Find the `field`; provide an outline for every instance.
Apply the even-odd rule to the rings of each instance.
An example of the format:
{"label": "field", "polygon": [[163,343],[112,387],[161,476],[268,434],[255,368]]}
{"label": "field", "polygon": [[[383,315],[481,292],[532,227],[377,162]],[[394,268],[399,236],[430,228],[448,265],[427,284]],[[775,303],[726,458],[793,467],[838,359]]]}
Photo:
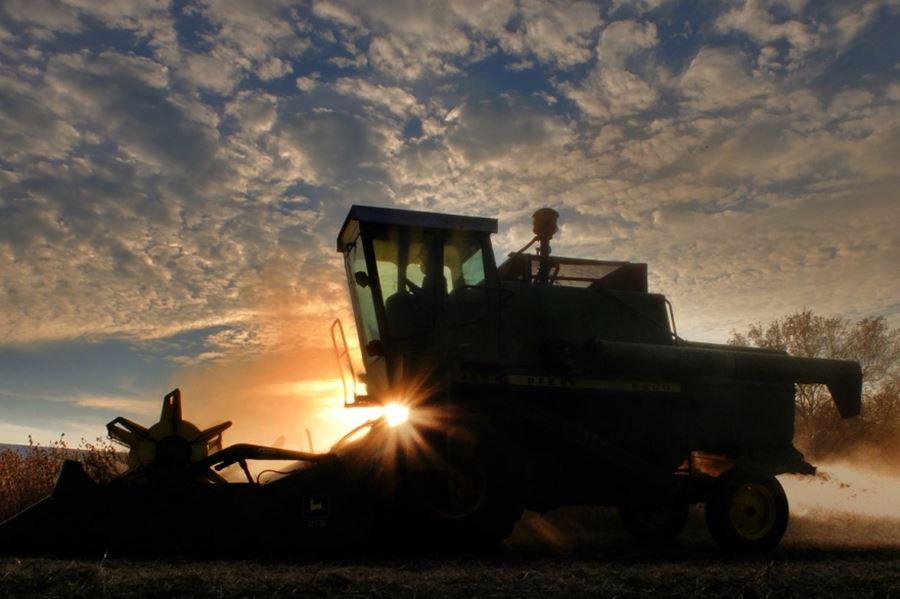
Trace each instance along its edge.
{"label": "field", "polygon": [[782,545],[770,556],[726,556],[719,552],[705,532],[700,514],[694,512],[686,532],[670,547],[652,550],[637,546],[627,539],[609,510],[567,509],[544,518],[529,513],[499,551],[491,555],[381,554],[377,551],[324,558],[229,560],[208,561],[175,557],[139,560],[120,556],[88,558],[0,557],[0,588],[6,597],[40,596],[45,597],[234,597],[553,597],[592,596],[601,597],[867,597],[883,599],[900,596],[900,522],[855,517],[849,520],[818,517],[795,518]]}

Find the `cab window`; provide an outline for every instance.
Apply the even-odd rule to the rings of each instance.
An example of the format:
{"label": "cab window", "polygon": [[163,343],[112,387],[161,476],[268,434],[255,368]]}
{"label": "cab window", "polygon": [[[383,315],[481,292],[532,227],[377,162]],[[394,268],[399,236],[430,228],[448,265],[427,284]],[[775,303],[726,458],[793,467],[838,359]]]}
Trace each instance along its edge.
{"label": "cab window", "polygon": [[470,235],[452,234],[445,239],[444,248],[444,275],[447,279],[448,293],[469,286],[483,285],[485,279],[484,256],[480,237]]}
{"label": "cab window", "polygon": [[372,240],[381,293],[383,298],[388,335],[401,339],[423,335],[433,327],[435,311],[434,293],[436,280],[432,274],[435,250],[432,237],[422,230],[390,229],[384,231]]}

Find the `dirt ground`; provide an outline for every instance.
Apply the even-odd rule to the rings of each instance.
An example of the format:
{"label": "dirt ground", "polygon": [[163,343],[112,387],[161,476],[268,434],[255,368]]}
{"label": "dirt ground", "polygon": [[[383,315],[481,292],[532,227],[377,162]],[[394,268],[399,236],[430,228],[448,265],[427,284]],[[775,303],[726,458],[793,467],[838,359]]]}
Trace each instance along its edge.
{"label": "dirt ground", "polygon": [[111,556],[95,558],[0,557],[0,597],[321,597],[548,597],[843,597],[900,598],[900,521],[794,518],[784,541],[776,551],[764,556],[734,556],[721,553],[706,533],[700,513],[693,513],[686,531],[671,546],[651,549],[631,543],[608,509],[567,509],[544,517],[528,513],[499,551],[490,555],[384,554],[376,551],[324,558],[252,560],[141,559]]}

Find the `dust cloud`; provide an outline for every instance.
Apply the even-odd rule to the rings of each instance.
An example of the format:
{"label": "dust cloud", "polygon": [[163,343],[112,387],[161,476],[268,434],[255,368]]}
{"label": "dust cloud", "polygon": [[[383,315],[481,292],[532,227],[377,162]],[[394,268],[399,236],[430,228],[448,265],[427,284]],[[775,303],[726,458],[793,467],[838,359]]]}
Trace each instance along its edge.
{"label": "dust cloud", "polygon": [[849,459],[819,464],[817,474],[813,476],[784,475],[779,478],[787,493],[791,512],[791,522],[785,538],[785,543],[823,546],[841,548],[887,547],[900,548],[900,471],[891,465],[868,461],[860,456]]}

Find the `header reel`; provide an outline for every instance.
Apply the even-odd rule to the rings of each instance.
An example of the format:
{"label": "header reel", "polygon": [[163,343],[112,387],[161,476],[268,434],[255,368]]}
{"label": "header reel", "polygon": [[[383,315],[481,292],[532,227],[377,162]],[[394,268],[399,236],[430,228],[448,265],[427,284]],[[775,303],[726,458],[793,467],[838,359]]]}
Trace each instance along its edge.
{"label": "header reel", "polygon": [[222,450],[222,432],[232,426],[232,421],[226,421],[202,431],[192,423],[182,418],[181,390],[177,388],[164,397],[159,421],[148,429],[124,417],[117,417],[106,425],[110,438],[128,448],[127,464],[128,470],[122,477],[133,480],[156,478],[171,480],[187,477],[201,480],[206,479],[210,482],[223,482],[222,477],[207,468],[192,468],[213,454]]}
{"label": "header reel", "polygon": [[192,423],[183,419],[180,389],[175,389],[164,397],[160,420],[148,429],[124,417],[118,417],[107,424],[108,436],[129,450],[126,462],[129,469],[115,482],[129,484],[166,486],[171,485],[227,483],[219,472],[236,463],[240,465],[248,483],[255,483],[246,460],[272,460],[318,462],[333,458],[333,454],[315,454],[250,444],[236,444],[223,449],[222,433],[232,425],[232,421],[226,421],[202,431]]}

